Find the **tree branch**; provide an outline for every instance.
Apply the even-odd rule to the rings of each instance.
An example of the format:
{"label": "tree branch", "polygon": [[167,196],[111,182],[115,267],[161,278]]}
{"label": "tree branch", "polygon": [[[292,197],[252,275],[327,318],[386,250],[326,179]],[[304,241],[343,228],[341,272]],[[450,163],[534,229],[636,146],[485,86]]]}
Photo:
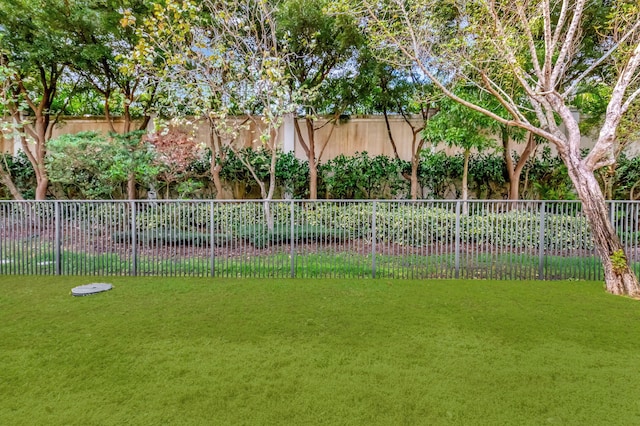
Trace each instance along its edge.
{"label": "tree branch", "polygon": [[604,54],[599,58],[575,79],[568,89],[563,92],[563,97],[566,97],[570,95],[576,90],[578,86],[585,78],[605,61],[619,48],[621,44],[629,38],[632,34],[634,32],[640,29],[640,21],[638,21],[631,30],[630,30],[617,42]]}
{"label": "tree branch", "polygon": [[[521,26],[524,31],[529,50],[529,54],[531,55],[531,60],[536,74],[539,80],[543,79],[544,74],[540,67],[538,60],[536,47],[534,38],[524,11],[524,6],[516,1],[517,11]],[[545,12],[545,23],[544,27],[545,35],[545,42],[547,38],[546,34],[548,27]],[[546,61],[545,63],[544,68],[548,73]],[[543,10],[546,3],[547,2],[543,2]],[[547,56],[545,55],[545,60]]]}
{"label": "tree branch", "polygon": [[[573,16],[570,24],[565,36],[565,39],[557,58],[549,82],[550,86],[547,90],[556,87],[559,82],[560,77],[563,75],[565,68],[565,63],[571,62],[569,58],[573,50],[575,41],[580,25],[586,0],[577,0],[573,10]],[[549,56],[549,55],[553,56],[555,52],[545,52],[545,55]],[[551,0],[543,0],[543,3],[547,3]]]}

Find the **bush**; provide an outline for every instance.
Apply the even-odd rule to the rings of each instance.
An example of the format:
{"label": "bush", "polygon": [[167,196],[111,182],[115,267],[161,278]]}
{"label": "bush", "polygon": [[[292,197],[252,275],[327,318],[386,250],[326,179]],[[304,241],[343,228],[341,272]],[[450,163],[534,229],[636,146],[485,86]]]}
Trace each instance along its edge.
{"label": "bush", "polygon": [[[257,248],[264,248],[270,245],[290,244],[291,240],[291,225],[279,223],[270,231],[266,225],[261,224],[251,225],[241,228],[237,234],[238,237],[253,244]],[[340,242],[345,240],[345,235],[341,233],[336,229],[332,229],[318,226],[306,225],[294,225],[295,242]]]}
{"label": "bush", "polygon": [[48,149],[46,160],[46,166],[52,184],[56,185],[66,198],[95,199],[109,199],[123,195],[121,189],[119,193],[115,188],[121,188],[127,181],[130,173],[134,173],[137,181],[147,183],[153,180],[158,171],[157,167],[152,165],[153,153],[145,142],[141,141],[142,132],[131,132],[125,135],[113,134],[108,138],[94,132],[81,132],[76,134],[67,134],[51,140],[47,145]]}
{"label": "bush", "polygon": [[382,199],[394,197],[398,194],[406,195],[407,183],[401,175],[402,169],[402,162],[383,155],[370,157],[366,151],[350,157],[340,155],[328,161],[322,169],[324,182],[330,198],[337,199]]}
{"label": "bush", "polygon": [[620,200],[633,200],[640,199],[640,156],[629,158],[623,153],[619,156],[615,170],[615,179],[613,191],[614,198]]}
{"label": "bush", "polygon": [[300,199],[307,198],[309,193],[309,168],[308,161],[301,160],[295,157],[293,152],[287,153],[279,153],[277,158],[276,169],[276,182],[282,189],[284,193],[289,195],[295,199]]}
{"label": "bush", "polygon": [[166,132],[157,132],[153,134],[148,134],[143,137],[144,141],[148,142],[153,149],[154,155],[151,162],[158,170],[157,179],[163,183],[166,198],[170,198],[172,185],[180,198],[186,198],[194,196],[204,187],[203,183],[195,180],[198,167],[206,157],[210,159],[210,153],[203,146],[188,135],[177,130],[173,129]]}
{"label": "bush", "polygon": [[426,190],[430,198],[445,198],[449,189],[453,186],[455,189],[455,184],[462,178],[463,170],[463,158],[461,155],[455,156],[449,156],[443,152],[431,152],[425,149],[421,154],[418,172],[418,179],[423,191]]}
{"label": "bush", "polygon": [[545,200],[571,200],[576,199],[575,191],[566,167],[560,158],[552,155],[549,147],[545,146],[541,156],[530,158],[523,170],[523,175],[527,176],[531,189],[525,192],[525,197],[542,199]]}
{"label": "bush", "polygon": [[[211,236],[209,233],[193,232],[186,232],[173,229],[160,229],[152,230],[148,229],[137,233],[136,237],[138,244],[153,245],[176,245],[202,247],[209,247],[211,240]],[[112,233],[112,238],[115,243],[131,243],[132,239],[132,235],[130,231]],[[221,246],[227,243],[232,238],[227,234],[214,234],[214,245]]]}
{"label": "bush", "polygon": [[471,156],[469,167],[469,178],[475,187],[476,197],[479,199],[491,198],[495,195],[503,195],[504,184],[506,183],[508,174],[504,159],[501,155],[495,154],[480,153]]}
{"label": "bush", "polygon": [[[291,236],[291,202],[274,202],[269,205],[274,228],[268,229],[263,202],[239,202],[230,204],[210,203],[190,203],[148,204],[137,212],[138,240],[144,243],[206,246],[210,244],[210,233],[214,233],[214,244],[221,245],[235,238],[248,242],[259,248],[289,243]],[[424,247],[437,244],[454,242],[456,223],[455,203],[413,203],[379,202],[375,208],[376,236],[379,243]],[[294,230],[297,242],[341,242],[362,239],[370,241],[372,237],[373,203],[308,202],[294,204]],[[472,243],[532,250],[539,248],[540,217],[537,212],[515,210],[503,213],[480,211],[460,216],[460,237],[462,243]],[[549,212],[545,213],[545,246],[551,250],[593,250],[587,219],[579,215],[578,205],[575,209],[567,208],[563,214]],[[91,222],[99,215],[107,215],[112,218],[119,211],[95,209],[78,211],[79,217]],[[126,226],[124,231],[112,235],[119,242],[130,242],[131,236]],[[98,222],[107,223],[104,217]],[[210,223],[213,216],[213,231]]]}
{"label": "bush", "polygon": [[259,149],[255,150],[249,147],[235,152],[229,148],[226,148],[225,160],[221,162],[221,167],[220,177],[228,182],[235,182],[245,185],[246,192],[250,192],[257,187],[257,183],[249,169],[243,164],[242,160],[248,162],[253,168],[258,178],[262,182],[268,182],[270,173],[270,167],[271,155],[266,149]]}

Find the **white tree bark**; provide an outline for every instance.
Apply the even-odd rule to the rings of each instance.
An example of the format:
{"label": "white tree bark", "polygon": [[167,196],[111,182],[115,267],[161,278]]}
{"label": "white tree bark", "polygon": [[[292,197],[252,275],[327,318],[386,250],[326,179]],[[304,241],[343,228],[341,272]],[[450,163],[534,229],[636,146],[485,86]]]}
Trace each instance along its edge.
{"label": "white tree bark", "polygon": [[[442,90],[445,95],[508,126],[518,127],[544,138],[553,144],[566,165],[592,231],[594,244],[603,264],[607,290],[614,294],[640,295],[640,287],[609,218],[604,197],[593,172],[613,163],[616,132],[623,116],[640,94],[640,11],[637,7],[633,16],[628,16],[629,10],[614,9],[609,34],[604,34],[606,50],[599,58],[591,58],[583,72],[571,69],[579,60],[582,32],[585,21],[585,10],[589,5],[586,0],[488,0],[453,1],[461,15],[459,33],[452,43],[439,42],[439,31],[443,26],[435,13],[423,13],[441,7],[436,0],[424,0],[411,3],[397,0],[383,6],[375,2],[363,0],[364,9],[374,30],[386,45],[393,44]],[[609,70],[618,70],[618,77],[612,84],[612,92],[603,124],[596,143],[585,158],[581,158],[581,133],[577,122],[570,109],[571,98],[582,82],[590,78],[595,70],[615,57],[616,63]],[[450,90],[449,83],[460,79],[473,83],[496,98],[508,114],[503,116],[459,97]],[[541,21],[543,26],[537,35],[533,33]],[[564,132],[557,122],[557,116],[565,127]],[[542,50],[539,42],[541,37],[543,42]]]}

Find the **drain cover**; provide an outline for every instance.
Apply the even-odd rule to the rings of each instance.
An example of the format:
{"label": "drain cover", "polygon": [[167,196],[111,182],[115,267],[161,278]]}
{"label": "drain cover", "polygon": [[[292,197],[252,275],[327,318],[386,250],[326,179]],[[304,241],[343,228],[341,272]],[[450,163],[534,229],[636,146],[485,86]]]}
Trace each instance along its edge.
{"label": "drain cover", "polygon": [[93,283],[85,285],[79,286],[72,289],[72,296],[84,296],[98,293],[107,291],[112,289],[112,285],[107,283]]}

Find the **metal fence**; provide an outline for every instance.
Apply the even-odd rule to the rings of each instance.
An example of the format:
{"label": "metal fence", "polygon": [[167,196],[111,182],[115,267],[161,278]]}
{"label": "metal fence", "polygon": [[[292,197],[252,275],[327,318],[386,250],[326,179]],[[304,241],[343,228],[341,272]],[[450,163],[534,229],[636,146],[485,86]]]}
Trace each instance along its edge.
{"label": "metal fence", "polygon": [[[0,202],[0,274],[129,275],[243,277],[303,277],[476,278],[499,279],[603,279],[602,267],[595,253],[587,222],[579,202],[547,201],[269,201],[80,201]],[[639,202],[609,202],[611,218],[636,272],[640,272]]]}

